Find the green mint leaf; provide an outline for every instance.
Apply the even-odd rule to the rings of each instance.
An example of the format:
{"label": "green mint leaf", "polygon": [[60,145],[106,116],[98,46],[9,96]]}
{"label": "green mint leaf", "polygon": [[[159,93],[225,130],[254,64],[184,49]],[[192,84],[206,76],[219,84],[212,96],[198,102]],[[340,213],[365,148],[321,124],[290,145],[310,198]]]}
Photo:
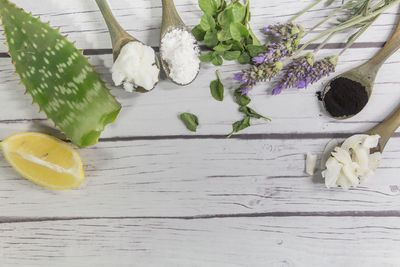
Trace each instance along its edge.
{"label": "green mint leaf", "polygon": [[242,24],[245,18],[246,14],[246,9],[241,3],[237,2],[233,5],[232,14],[233,12],[233,19],[234,21]]}
{"label": "green mint leaf", "polygon": [[210,51],[211,52],[207,52],[199,56],[199,58],[202,62],[206,62],[207,63],[212,61],[214,57],[214,52]]}
{"label": "green mint leaf", "polygon": [[240,51],[225,51],[223,55],[223,58],[226,60],[234,60],[238,59],[241,53]]}
{"label": "green mint leaf", "polygon": [[216,54],[212,61],[212,64],[216,66],[218,66],[222,65],[223,61],[222,57],[220,55]]}
{"label": "green mint leaf", "polygon": [[271,119],[261,115],[249,107],[245,106],[241,106],[239,109],[239,111],[249,117],[256,118],[256,119],[260,119],[262,118],[266,120],[271,121]]}
{"label": "green mint leaf", "polygon": [[226,42],[233,45],[232,46],[231,51],[244,51],[245,49],[243,45],[238,41],[234,40],[230,40]]}
{"label": "green mint leaf", "polygon": [[204,39],[204,37],[206,33],[201,27],[202,26],[198,25],[197,26],[193,28],[191,32],[192,32],[193,36],[195,37],[197,41],[203,41]]}
{"label": "green mint leaf", "polygon": [[208,32],[206,31],[214,30],[216,25],[215,22],[214,18],[210,15],[208,14],[204,14],[201,19],[200,23],[200,27],[205,31]]}
{"label": "green mint leaf", "polygon": [[230,32],[229,28],[222,28],[219,32],[218,30],[217,36],[218,40],[222,42],[222,41],[226,41],[231,39],[232,37],[230,33]]}
{"label": "green mint leaf", "polygon": [[189,130],[196,133],[197,127],[199,124],[197,116],[193,114],[189,113],[181,113],[180,116],[180,118],[187,128]]}
{"label": "green mint leaf", "polygon": [[232,45],[225,45],[221,43],[219,44],[213,48],[216,51],[223,52],[231,49]]}
{"label": "green mint leaf", "polygon": [[240,87],[234,91],[234,96],[237,104],[239,104],[241,106],[247,106],[251,101],[251,100],[247,95],[243,95],[241,91],[242,88]]}
{"label": "green mint leaf", "polygon": [[203,12],[212,16],[216,13],[217,9],[217,4],[215,0],[199,0],[198,3],[200,8]]}
{"label": "green mint leaf", "polygon": [[246,46],[247,50],[249,53],[249,54],[252,58],[255,57],[256,57],[262,53],[266,50],[266,47],[261,45],[260,46],[258,45],[253,45],[251,44]]}
{"label": "green mint leaf", "polygon": [[233,39],[239,41],[240,41],[244,38],[246,38],[249,36],[249,32],[245,26],[240,23],[235,22],[230,24],[230,31]]}
{"label": "green mint leaf", "polygon": [[218,14],[217,19],[218,22],[222,28],[229,28],[229,26],[233,21],[234,23],[234,17],[233,13],[232,8],[226,8],[225,10]]}
{"label": "green mint leaf", "polygon": [[252,61],[251,58],[248,53],[244,52],[245,53],[242,53],[238,59],[238,62],[241,64],[251,64]]}
{"label": "green mint leaf", "polygon": [[216,70],[217,80],[212,81],[210,84],[210,90],[213,97],[218,101],[223,101],[224,95],[224,87],[220,80],[219,74]]}
{"label": "green mint leaf", "polygon": [[217,5],[217,9],[219,9],[222,5],[224,1],[225,3],[225,0],[216,0]]}
{"label": "green mint leaf", "polygon": [[248,115],[247,117],[240,121],[238,121],[232,124],[232,129],[233,129],[231,133],[226,137],[229,138],[233,135],[233,134],[238,132],[249,127],[250,125],[250,118]]}
{"label": "green mint leaf", "polygon": [[204,42],[207,47],[211,48],[215,47],[218,43],[219,42],[217,37],[217,33],[214,31],[207,31],[204,38]]}

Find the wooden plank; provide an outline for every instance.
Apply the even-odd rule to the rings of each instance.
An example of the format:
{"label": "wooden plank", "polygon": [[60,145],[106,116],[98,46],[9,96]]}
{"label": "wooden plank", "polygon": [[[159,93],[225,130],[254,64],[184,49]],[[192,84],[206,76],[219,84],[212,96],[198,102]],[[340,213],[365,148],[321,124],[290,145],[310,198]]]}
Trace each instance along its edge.
{"label": "wooden plank", "polygon": [[367,266],[398,266],[400,259],[399,218],[375,218],[339,217],[335,218],[313,217],[265,217],[261,218],[231,218],[203,220],[111,219],[35,222],[10,224],[0,224],[0,255],[4,266],[54,266],[54,261],[59,266],[131,266],[223,266]]}
{"label": "wooden plank", "polygon": [[[70,40],[76,40],[79,48],[110,48],[111,44],[106,26],[94,1],[69,0],[64,2],[47,0],[45,5],[37,5],[34,1],[18,0],[12,0],[17,4],[33,14],[41,17],[43,21],[51,21],[51,25],[55,27],[61,27],[61,32],[69,35]],[[160,0],[134,0],[130,1],[120,0],[112,0],[111,5],[116,17],[123,27],[131,34],[148,44],[157,47],[159,43],[159,35],[162,13]],[[261,38],[260,30],[271,23],[284,22],[315,0],[304,1],[288,0],[284,2],[255,0],[252,3],[252,27]],[[370,42],[385,41],[392,30],[397,19],[398,13],[396,9],[392,8],[379,18],[366,34],[360,38],[360,42]],[[175,0],[176,6],[183,20],[188,26],[192,27],[198,24],[202,14],[195,0],[191,1]],[[333,8],[325,8],[321,5],[298,20],[305,28],[309,28],[324,18],[328,14],[333,11]],[[336,36],[331,42],[343,42],[347,41],[348,32]],[[7,51],[6,45],[0,44],[0,52]],[[1,37],[0,42],[5,38]]]}
{"label": "wooden plank", "polygon": [[233,139],[143,140],[107,142],[102,142],[96,146],[80,150],[86,175],[86,181],[76,190],[59,192],[45,189],[35,185],[17,175],[4,160],[0,160],[0,215],[4,217],[42,217],[129,216],[183,216],[239,214],[274,212],[319,212],[352,211],[400,211],[400,183],[398,177],[400,152],[397,148],[400,144],[400,138],[395,138],[388,144],[383,161],[374,178],[368,183],[357,189],[346,191],[339,188],[330,190],[326,189],[318,175],[312,178],[304,174],[304,160],[306,152],[320,153],[328,139],[258,139],[253,140]]}
{"label": "wooden plank", "polygon": [[[121,113],[115,123],[107,127],[102,138],[140,136],[193,135],[203,135],[208,134],[227,135],[231,130],[231,124],[242,117],[231,95],[232,90],[238,85],[231,79],[234,73],[239,71],[241,66],[232,63],[219,68],[226,88],[225,99],[222,103],[215,101],[211,96],[209,89],[209,83],[213,79],[216,68],[205,64],[197,80],[189,87],[177,87],[168,81],[162,80],[157,88],[149,94],[128,93],[119,88],[113,87],[109,72],[112,62],[111,55],[93,55],[91,61],[111,88],[123,106]],[[242,133],[261,133],[265,134],[278,133],[350,133],[362,131],[372,127],[386,117],[399,103],[398,90],[400,78],[395,69],[397,64],[400,60],[400,54],[396,54],[385,64],[377,78],[375,88],[370,102],[360,115],[345,121],[338,121],[327,116],[315,95],[316,91],[322,88],[326,80],[304,90],[291,89],[284,91],[280,96],[271,96],[270,93],[273,83],[263,83],[256,87],[251,94],[253,101],[250,106],[274,120],[270,123],[263,121],[254,121],[254,126],[247,129]],[[44,121],[45,117],[43,113],[39,114],[37,105],[30,105],[32,97],[23,95],[25,90],[18,82],[18,76],[12,75],[13,67],[8,58],[0,58],[0,81],[0,95],[3,105],[0,115],[0,138],[2,139],[15,132],[29,130],[42,131],[58,134],[52,127],[52,123]],[[338,68],[337,74],[361,63],[376,52],[376,47],[366,49],[353,49],[345,54]],[[197,134],[192,134],[186,129],[178,118],[179,113],[188,111],[197,114],[200,120],[200,126]],[[324,50],[324,55],[335,53],[337,50]]]}

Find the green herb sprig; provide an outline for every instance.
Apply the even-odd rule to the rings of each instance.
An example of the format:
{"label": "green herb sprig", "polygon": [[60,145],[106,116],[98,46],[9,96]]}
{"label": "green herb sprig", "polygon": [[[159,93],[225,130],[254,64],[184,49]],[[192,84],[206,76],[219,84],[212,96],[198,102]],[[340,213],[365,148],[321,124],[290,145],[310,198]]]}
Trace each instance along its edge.
{"label": "green herb sprig", "polygon": [[251,99],[246,95],[242,94],[242,88],[238,87],[234,92],[234,95],[236,102],[239,106],[239,112],[240,112],[246,116],[241,120],[237,121],[232,124],[232,132],[226,137],[229,138],[236,133],[247,128],[251,126],[251,119],[264,119],[268,121],[271,121],[271,119],[262,115],[261,115],[247,105],[251,102]]}
{"label": "green herb sprig", "polygon": [[250,4],[249,0],[244,5],[237,0],[231,0],[229,4],[224,0],[198,0],[199,6],[204,13],[201,19],[200,24],[193,28],[192,33],[198,41],[203,41],[206,46],[213,50],[200,55],[200,60],[204,62],[210,62],[217,66],[222,65],[224,59],[229,61],[236,60],[241,64],[248,64],[253,63],[251,59],[261,53],[265,50],[265,46],[262,45],[253,32],[249,24],[250,18]]}

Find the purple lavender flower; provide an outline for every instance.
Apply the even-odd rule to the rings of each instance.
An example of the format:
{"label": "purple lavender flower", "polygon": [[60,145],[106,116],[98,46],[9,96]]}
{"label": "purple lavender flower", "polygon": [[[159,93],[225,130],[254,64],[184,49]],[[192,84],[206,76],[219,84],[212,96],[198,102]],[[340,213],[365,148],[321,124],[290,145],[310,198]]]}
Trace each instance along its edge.
{"label": "purple lavender flower", "polygon": [[263,63],[258,65],[254,65],[250,68],[246,70],[242,70],[242,72],[235,74],[235,80],[241,82],[241,90],[242,94],[247,94],[257,83],[269,80],[277,75],[282,69],[282,63],[278,61],[273,63]]}
{"label": "purple lavender flower", "polygon": [[296,35],[300,36],[301,38],[304,34],[304,29],[302,26],[294,24],[295,23],[286,23],[282,24],[278,23],[274,25],[270,25],[264,28],[264,33],[273,38],[286,39],[291,39]]}
{"label": "purple lavender flower", "polygon": [[281,24],[277,23],[279,24],[269,26],[263,29],[265,33],[274,40],[267,46],[265,51],[261,54],[253,58],[253,64],[271,63],[279,61],[286,57],[292,56],[293,52],[297,50],[301,39],[304,35],[304,30],[301,26],[291,23]]}
{"label": "purple lavender flower", "polygon": [[322,78],[326,76],[335,71],[335,68],[338,60],[338,56],[333,56],[327,57],[321,60],[314,63],[315,57],[313,53],[309,53],[295,60],[287,67],[278,83],[275,86],[272,92],[273,95],[280,94],[283,89],[290,88],[297,88],[301,89],[305,88],[310,84],[312,84],[318,81]]}
{"label": "purple lavender flower", "polygon": [[247,95],[249,93],[252,88],[252,86],[249,86],[241,88],[241,91],[242,95]]}

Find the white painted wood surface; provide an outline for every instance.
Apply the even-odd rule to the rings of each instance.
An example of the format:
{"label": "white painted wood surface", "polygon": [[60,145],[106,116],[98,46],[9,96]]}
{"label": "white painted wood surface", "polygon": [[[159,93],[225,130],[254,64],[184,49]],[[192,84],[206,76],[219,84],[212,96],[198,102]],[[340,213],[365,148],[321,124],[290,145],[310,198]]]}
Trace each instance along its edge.
{"label": "white painted wood surface", "polygon": [[[77,42],[77,46],[92,55],[91,60],[122,104],[123,110],[115,123],[107,127],[99,144],[79,151],[85,163],[86,182],[77,190],[57,192],[41,188],[19,177],[4,160],[0,158],[0,266],[305,266],[399,266],[400,168],[400,134],[396,134],[388,144],[383,161],[374,179],[359,188],[345,191],[339,189],[327,190],[318,175],[311,178],[304,174],[304,154],[309,151],[319,153],[331,137],[341,137],[368,129],[383,119],[400,103],[400,53],[395,54],[383,67],[378,76],[371,101],[361,114],[349,120],[339,122],[325,116],[314,94],[323,84],[319,84],[302,91],[288,90],[275,98],[269,94],[271,84],[263,84],[253,90],[251,106],[274,119],[271,123],[260,122],[230,140],[223,137],[230,132],[232,123],[241,117],[228,91],[224,102],[218,103],[211,98],[208,86],[216,68],[205,64],[196,82],[187,87],[179,88],[163,80],[155,91],[145,95],[126,93],[112,86],[108,69],[112,63],[108,32],[94,1],[84,0],[54,1],[14,0],[18,5],[47,21]],[[17,131],[30,130],[59,134],[31,102],[30,97],[23,95],[24,89],[19,85],[9,58],[5,56],[6,48],[2,43],[0,47],[0,96],[2,107],[0,114],[0,140]],[[130,33],[153,46],[157,46],[161,19],[161,3],[157,0],[109,0],[117,18]],[[399,15],[395,7],[382,15],[353,48],[348,50],[341,59],[338,72],[344,71],[363,62],[374,54],[390,34]],[[272,1],[253,0],[253,27],[257,30],[271,23],[284,20],[313,1]],[[177,8],[185,22],[190,26],[196,25],[202,16],[195,0],[176,0]],[[189,133],[178,119],[178,113],[185,111],[196,113],[202,123],[197,134]],[[318,8],[298,20],[308,28],[332,9]],[[229,78],[242,67],[231,63],[220,68],[226,88],[234,88]],[[330,47],[338,47],[347,39],[341,33],[331,41]],[[338,49],[324,48],[321,55],[339,53]]]}

